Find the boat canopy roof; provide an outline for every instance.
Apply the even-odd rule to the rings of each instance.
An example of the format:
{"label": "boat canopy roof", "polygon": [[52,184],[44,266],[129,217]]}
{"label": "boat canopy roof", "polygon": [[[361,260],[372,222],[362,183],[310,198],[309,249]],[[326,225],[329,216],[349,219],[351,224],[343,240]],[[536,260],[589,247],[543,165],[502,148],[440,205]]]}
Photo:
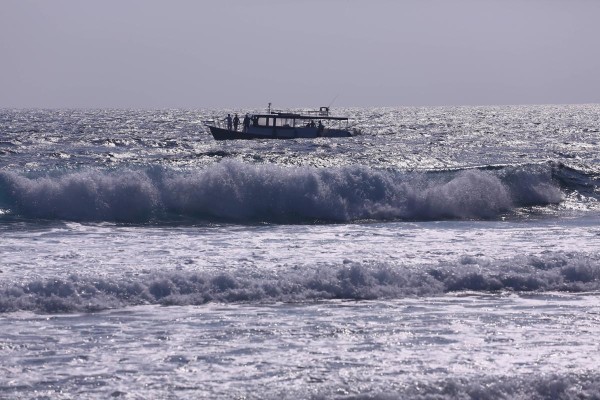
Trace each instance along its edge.
{"label": "boat canopy roof", "polygon": [[312,114],[302,114],[287,112],[270,112],[272,113],[260,114],[251,114],[255,117],[274,118],[301,119],[310,120],[335,120],[344,121],[350,119],[347,117],[338,117],[326,115]]}

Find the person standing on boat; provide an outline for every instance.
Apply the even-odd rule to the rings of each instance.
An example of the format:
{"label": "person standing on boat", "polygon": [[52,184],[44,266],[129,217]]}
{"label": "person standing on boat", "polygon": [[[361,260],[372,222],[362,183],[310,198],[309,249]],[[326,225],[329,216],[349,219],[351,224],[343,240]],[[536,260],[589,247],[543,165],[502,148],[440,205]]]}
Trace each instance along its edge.
{"label": "person standing on boat", "polygon": [[237,113],[234,117],[233,120],[233,126],[235,131],[237,131],[240,120]]}
{"label": "person standing on boat", "polygon": [[230,114],[228,114],[224,121],[226,121],[227,125],[227,128],[230,132],[232,129],[232,119]]}
{"label": "person standing on boat", "polygon": [[250,126],[250,118],[248,114],[246,114],[243,120],[243,132],[246,133],[247,133]]}

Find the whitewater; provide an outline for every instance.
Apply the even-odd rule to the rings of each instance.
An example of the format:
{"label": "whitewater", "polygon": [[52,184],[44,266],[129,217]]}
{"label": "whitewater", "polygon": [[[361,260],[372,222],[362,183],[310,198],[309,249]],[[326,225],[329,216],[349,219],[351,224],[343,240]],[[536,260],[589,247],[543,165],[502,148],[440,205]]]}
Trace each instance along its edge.
{"label": "whitewater", "polygon": [[333,110],[350,118],[362,134],[355,137],[215,142],[203,123],[208,119],[263,110],[0,110],[0,399],[185,399],[189,398],[288,399],[458,399],[471,398],[574,399],[600,397],[600,203],[600,105],[355,108]]}

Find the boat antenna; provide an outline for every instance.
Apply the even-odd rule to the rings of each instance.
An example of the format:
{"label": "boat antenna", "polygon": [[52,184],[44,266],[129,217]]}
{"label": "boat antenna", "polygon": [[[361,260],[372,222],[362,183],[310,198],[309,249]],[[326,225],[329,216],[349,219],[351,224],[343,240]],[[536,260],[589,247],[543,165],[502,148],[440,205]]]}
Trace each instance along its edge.
{"label": "boat antenna", "polygon": [[332,100],[328,106],[328,109],[331,108],[331,107],[337,98],[338,98],[339,94],[336,94],[336,95]]}

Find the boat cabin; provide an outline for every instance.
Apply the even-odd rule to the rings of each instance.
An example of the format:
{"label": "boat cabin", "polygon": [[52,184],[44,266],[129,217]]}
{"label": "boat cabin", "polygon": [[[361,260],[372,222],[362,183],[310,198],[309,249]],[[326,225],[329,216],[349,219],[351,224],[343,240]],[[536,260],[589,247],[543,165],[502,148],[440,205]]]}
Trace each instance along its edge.
{"label": "boat cabin", "polygon": [[328,111],[321,111],[317,114],[300,114],[274,111],[268,114],[256,114],[251,116],[251,126],[261,128],[273,127],[280,128],[314,127],[329,125],[336,125],[337,128],[341,128],[348,123],[348,117],[335,117],[329,116]]}

